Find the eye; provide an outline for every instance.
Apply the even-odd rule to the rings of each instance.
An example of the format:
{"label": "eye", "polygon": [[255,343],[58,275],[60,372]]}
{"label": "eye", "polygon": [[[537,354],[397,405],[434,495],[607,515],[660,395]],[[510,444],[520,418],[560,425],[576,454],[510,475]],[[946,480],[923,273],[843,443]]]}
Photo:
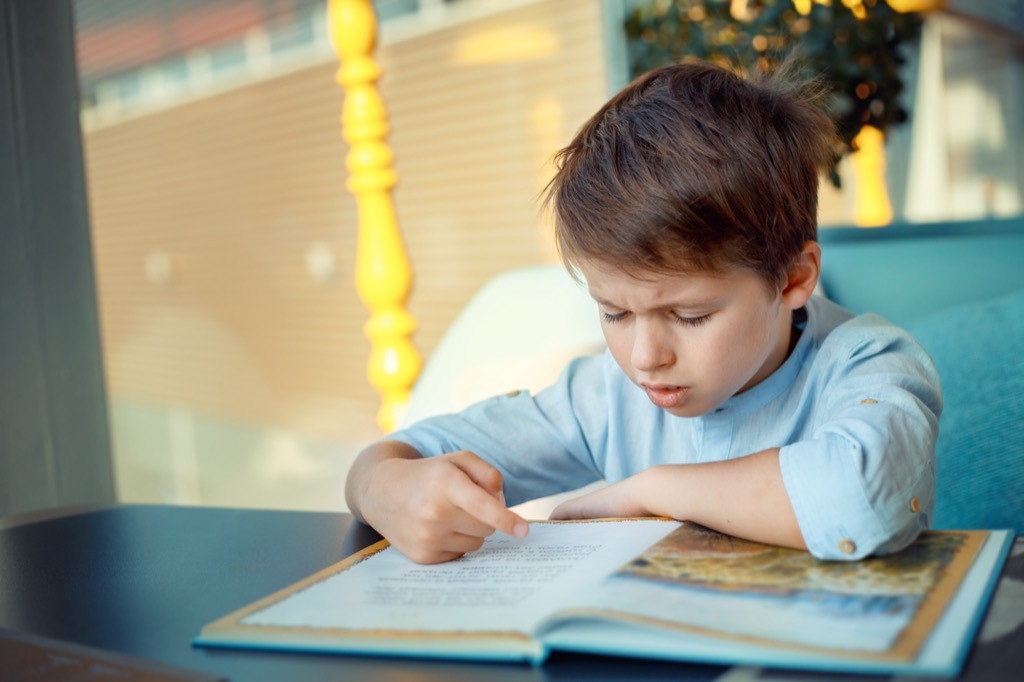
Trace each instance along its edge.
{"label": "eye", "polygon": [[688,317],[676,314],[672,315],[676,322],[685,326],[697,327],[703,324],[709,320],[712,314],[708,314],[696,317]]}
{"label": "eye", "polygon": [[601,311],[601,315],[604,322],[613,324],[620,322],[625,319],[629,315],[628,311],[619,312],[614,314],[603,311]]}

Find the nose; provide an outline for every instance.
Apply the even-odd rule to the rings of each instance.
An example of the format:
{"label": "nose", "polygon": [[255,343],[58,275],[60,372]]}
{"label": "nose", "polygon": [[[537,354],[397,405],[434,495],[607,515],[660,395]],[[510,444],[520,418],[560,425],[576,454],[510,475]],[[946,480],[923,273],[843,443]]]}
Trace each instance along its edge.
{"label": "nose", "polygon": [[667,330],[655,321],[639,320],[633,326],[633,334],[631,354],[631,361],[635,369],[639,371],[648,372],[670,366],[675,362],[675,353],[670,341]]}

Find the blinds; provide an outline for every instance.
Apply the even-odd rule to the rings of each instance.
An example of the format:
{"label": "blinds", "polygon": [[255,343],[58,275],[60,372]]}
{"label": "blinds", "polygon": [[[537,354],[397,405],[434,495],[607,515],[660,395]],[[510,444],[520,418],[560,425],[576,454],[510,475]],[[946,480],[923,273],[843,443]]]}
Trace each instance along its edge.
{"label": "blinds", "polygon": [[[367,315],[354,290],[355,203],[347,191],[339,117],[343,94],[333,80],[337,65],[328,49],[315,47],[272,65],[238,67],[235,78],[132,109],[129,94],[99,117],[103,98],[95,89],[84,136],[107,376],[111,399],[180,406],[212,415],[295,430],[318,437],[373,436],[377,399],[364,376],[369,347],[362,330]],[[399,183],[394,199],[417,279],[409,307],[421,324],[414,340],[426,358],[460,309],[486,280],[505,269],[553,261],[553,246],[535,199],[550,176],[550,157],[606,98],[602,3],[598,0],[541,0],[505,3],[503,11],[480,11],[481,2],[448,4],[435,23],[410,30],[415,18],[383,24],[377,58],[384,71],[380,86],[389,110]],[[311,36],[323,35],[322,17],[310,13]],[[150,75],[150,86],[171,83],[174,77]]]}

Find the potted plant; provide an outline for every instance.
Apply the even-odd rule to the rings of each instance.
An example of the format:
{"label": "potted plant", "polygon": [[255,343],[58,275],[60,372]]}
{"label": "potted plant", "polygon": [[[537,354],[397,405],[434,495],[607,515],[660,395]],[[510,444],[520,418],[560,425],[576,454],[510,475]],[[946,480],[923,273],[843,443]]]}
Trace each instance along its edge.
{"label": "potted plant", "polygon": [[831,181],[839,188],[838,162],[844,154],[877,143],[879,158],[882,139],[889,129],[906,121],[909,115],[901,100],[905,86],[900,70],[905,61],[903,51],[905,44],[918,39],[922,20],[918,14],[897,11],[885,0],[646,0],[635,4],[625,20],[629,65],[633,77],[652,68],[690,56],[742,68],[754,66],[767,70],[795,50],[806,69],[821,79],[829,94],[828,110],[836,125],[841,144],[828,171]]}

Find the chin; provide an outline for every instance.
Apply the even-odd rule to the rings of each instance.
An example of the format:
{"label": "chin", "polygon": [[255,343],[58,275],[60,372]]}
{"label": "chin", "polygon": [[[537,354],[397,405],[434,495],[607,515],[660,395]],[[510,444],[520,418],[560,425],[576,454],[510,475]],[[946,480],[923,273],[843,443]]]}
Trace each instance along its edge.
{"label": "chin", "polygon": [[665,411],[674,416],[684,418],[692,418],[701,417],[709,412],[714,408],[708,409],[698,406],[682,405],[680,406],[666,409]]}

